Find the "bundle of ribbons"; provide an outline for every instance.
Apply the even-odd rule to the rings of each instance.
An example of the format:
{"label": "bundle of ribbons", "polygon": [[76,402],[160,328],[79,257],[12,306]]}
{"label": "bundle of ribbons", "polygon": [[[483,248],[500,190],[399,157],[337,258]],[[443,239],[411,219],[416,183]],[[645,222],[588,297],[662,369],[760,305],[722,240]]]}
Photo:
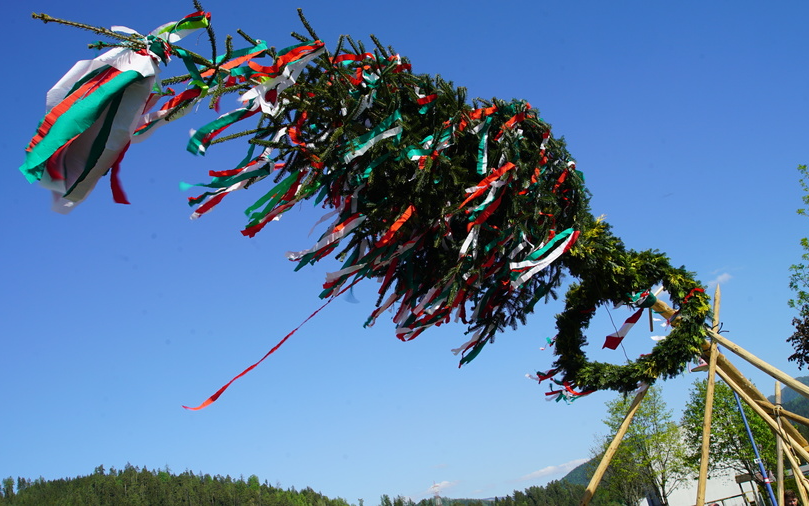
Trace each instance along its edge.
{"label": "bundle of ribbons", "polygon": [[[293,207],[304,202],[323,208],[328,227],[311,248],[287,254],[299,269],[334,254],[344,262],[338,270],[327,275],[320,297],[330,299],[360,280],[370,278],[379,281],[379,298],[365,325],[370,326],[390,309],[398,338],[407,342],[431,327],[455,320],[467,324],[467,341],[454,350],[462,364],[470,362],[499,331],[522,323],[538,301],[552,294],[560,284],[566,256],[592,219],[582,176],[562,140],[552,137],[550,127],[526,101],[466,100],[465,90],[437,77],[413,73],[410,61],[376,42],[371,50],[349,38],[341,38],[332,53],[315,36],[279,51],[245,35],[249,46],[206,61],[176,45],[186,33],[209,25],[211,15],[199,11],[144,35],[120,26],[112,29],[126,37],[125,43],[92,60],[79,62],[48,94],[47,110],[20,169],[30,181],[39,181],[54,192],[56,209],[66,212],[85,199],[101,177],[110,172],[115,201],[126,202],[117,172],[130,144],[150,137],[159,126],[181,117],[206,95],[217,101],[230,92],[238,93],[237,107],[192,132],[187,150],[202,156],[213,144],[234,138],[247,140],[246,156],[232,166],[210,172],[210,182],[184,186],[205,188],[202,193],[189,199],[194,219],[211,211],[232,191],[265,186],[256,202],[245,211],[249,220],[242,233],[250,238]],[[184,63],[186,89],[179,94],[161,86],[158,67],[172,56]],[[561,384],[567,393],[575,392],[569,382]]]}

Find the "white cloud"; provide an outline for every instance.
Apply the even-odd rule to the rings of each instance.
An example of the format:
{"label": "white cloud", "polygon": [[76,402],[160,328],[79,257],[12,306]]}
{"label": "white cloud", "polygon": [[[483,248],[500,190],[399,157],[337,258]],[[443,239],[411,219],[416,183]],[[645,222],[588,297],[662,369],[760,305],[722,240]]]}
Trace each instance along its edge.
{"label": "white cloud", "polygon": [[445,490],[449,489],[453,487],[459,483],[458,481],[442,481],[434,484],[427,492],[429,494],[434,494],[437,490],[441,494],[443,494]]}
{"label": "white cloud", "polygon": [[588,461],[588,459],[577,459],[559,465],[549,466],[523,476],[517,479],[518,482],[535,480],[544,477],[568,472],[580,465]]}
{"label": "white cloud", "polygon": [[428,497],[433,496],[437,491],[440,495],[444,495],[446,490],[448,490],[461,482],[459,481],[448,481],[439,481],[438,483],[434,483],[431,487],[416,494],[413,495],[416,497]]}
{"label": "white cloud", "polygon": [[732,279],[732,275],[726,272],[720,274],[715,278],[707,283],[708,287],[711,288],[727,283],[728,281]]}

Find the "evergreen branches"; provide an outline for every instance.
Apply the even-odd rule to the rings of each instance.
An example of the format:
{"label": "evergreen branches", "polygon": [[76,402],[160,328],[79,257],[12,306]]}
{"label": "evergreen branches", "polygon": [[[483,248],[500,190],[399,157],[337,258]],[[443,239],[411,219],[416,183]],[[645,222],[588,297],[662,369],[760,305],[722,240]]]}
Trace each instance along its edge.
{"label": "evergreen branches", "polygon": [[55,18],[44,13],[32,13],[32,18],[41,20],[44,23],[52,22],[81,29],[112,38],[128,42],[137,43],[137,41],[134,37],[124,35],[102,27],[98,27],[68,20],[57,18]]}
{"label": "evergreen branches", "polygon": [[[344,286],[366,277],[380,281],[379,298],[366,324],[370,326],[385,309],[393,308],[397,337],[407,342],[428,328],[456,319],[464,322],[472,339],[456,350],[464,364],[472,360],[499,332],[522,325],[540,299],[554,297],[566,272],[579,280],[567,291],[565,311],[558,317],[557,359],[554,365],[567,382],[590,389],[633,390],[640,383],[677,375],[700,350],[708,301],[689,272],[673,268],[662,253],[628,251],[607,225],[590,215],[588,191],[563,138],[553,138],[550,127],[526,101],[477,98],[468,103],[466,90],[440,77],[412,73],[411,63],[372,35],[373,53],[349,36],[341,37],[331,54],[299,9],[299,16],[308,36],[291,33],[300,43],[278,51],[239,31],[251,48],[234,50],[230,35],[225,40],[225,54],[217,58],[215,34],[209,22],[204,22],[212,52],[210,60],[165,40],[165,48],[182,59],[189,73],[163,80],[162,84],[189,82],[186,90],[143,119],[134,136],[179,116],[208,94],[213,108],[223,94],[240,92],[241,106],[195,131],[187,149],[202,155],[210,145],[247,137],[248,155],[235,168],[216,173],[203,195],[189,199],[198,217],[214,208],[228,193],[269,179],[274,183],[247,211],[248,223],[242,234],[253,237],[269,222],[298,203],[310,199],[334,210],[337,217],[313,248],[291,255],[299,267],[315,263],[338,249],[343,268],[328,275],[321,298],[333,297]],[[680,311],[680,324],[652,353],[622,367],[587,361],[584,332],[597,305],[627,300],[627,293],[643,290],[658,282],[664,283]],[[134,48],[146,48],[147,36],[126,36],[98,29]],[[259,124],[225,136],[222,131],[255,115]],[[273,60],[269,66],[253,61],[265,55]],[[60,21],[40,14],[44,22]]]}

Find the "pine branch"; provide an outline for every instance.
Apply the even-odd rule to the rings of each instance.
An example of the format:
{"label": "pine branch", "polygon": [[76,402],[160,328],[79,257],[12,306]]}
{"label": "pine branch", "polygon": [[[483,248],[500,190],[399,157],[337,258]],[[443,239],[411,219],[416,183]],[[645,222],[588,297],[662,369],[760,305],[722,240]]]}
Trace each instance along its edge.
{"label": "pine branch", "polygon": [[312,40],[319,40],[319,38],[314,30],[309,23],[305,16],[304,16],[302,8],[298,8],[297,10],[299,18],[306,29],[310,35]]}
{"label": "pine branch", "polygon": [[295,38],[301,42],[308,42],[311,40],[310,39],[294,31],[289,34],[294,38]]}
{"label": "pine branch", "polygon": [[386,60],[389,56],[385,48],[373,33],[369,36],[374,43],[379,51]]}
{"label": "pine branch", "polygon": [[32,13],[32,18],[41,20],[44,23],[53,22],[86,30],[102,35],[135,44],[139,47],[144,47],[143,43],[135,36],[121,34],[105,28],[92,26],[82,23],[52,17],[44,13]]}
{"label": "pine branch", "polygon": [[161,86],[166,86],[179,83],[190,80],[192,76],[189,74],[185,74],[163,79],[160,82]]}
{"label": "pine branch", "polygon": [[241,36],[249,43],[254,46],[258,45],[258,41],[249,36],[243,31],[240,29],[236,29],[237,33]]}
{"label": "pine branch", "polygon": [[216,144],[222,143],[230,140],[235,139],[262,132],[263,131],[262,127],[235,133],[217,138],[211,141],[211,145]]}

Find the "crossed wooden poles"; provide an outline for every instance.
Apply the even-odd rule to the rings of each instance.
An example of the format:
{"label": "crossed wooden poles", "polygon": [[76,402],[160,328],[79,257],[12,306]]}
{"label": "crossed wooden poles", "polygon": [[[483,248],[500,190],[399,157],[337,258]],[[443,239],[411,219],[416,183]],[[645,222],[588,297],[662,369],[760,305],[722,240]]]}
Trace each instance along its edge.
{"label": "crossed wooden poles", "polygon": [[[784,454],[791,465],[802,504],[809,505],[809,482],[800,470],[799,459],[809,462],[809,444],[791,423],[782,423],[781,417],[809,426],[809,419],[782,409],[780,405],[780,395],[774,405],[732,365],[726,356],[718,352],[717,346],[721,345],[800,394],[809,399],[809,387],[743,349],[718,333],[720,292],[718,285],[714,297],[713,328],[707,331],[708,340],[704,343],[702,357],[708,364],[708,380],[702,442],[700,468],[696,502],[697,506],[704,506],[709,454],[709,443],[715,380],[716,374],[760,417],[769,425],[785,450]],[[603,456],[586,490],[580,506],[588,505],[642,401],[648,389],[648,385],[641,385],[622,423]],[[675,311],[659,299],[651,309],[669,319],[675,317]],[[783,499],[782,480],[779,479],[779,504]]]}

